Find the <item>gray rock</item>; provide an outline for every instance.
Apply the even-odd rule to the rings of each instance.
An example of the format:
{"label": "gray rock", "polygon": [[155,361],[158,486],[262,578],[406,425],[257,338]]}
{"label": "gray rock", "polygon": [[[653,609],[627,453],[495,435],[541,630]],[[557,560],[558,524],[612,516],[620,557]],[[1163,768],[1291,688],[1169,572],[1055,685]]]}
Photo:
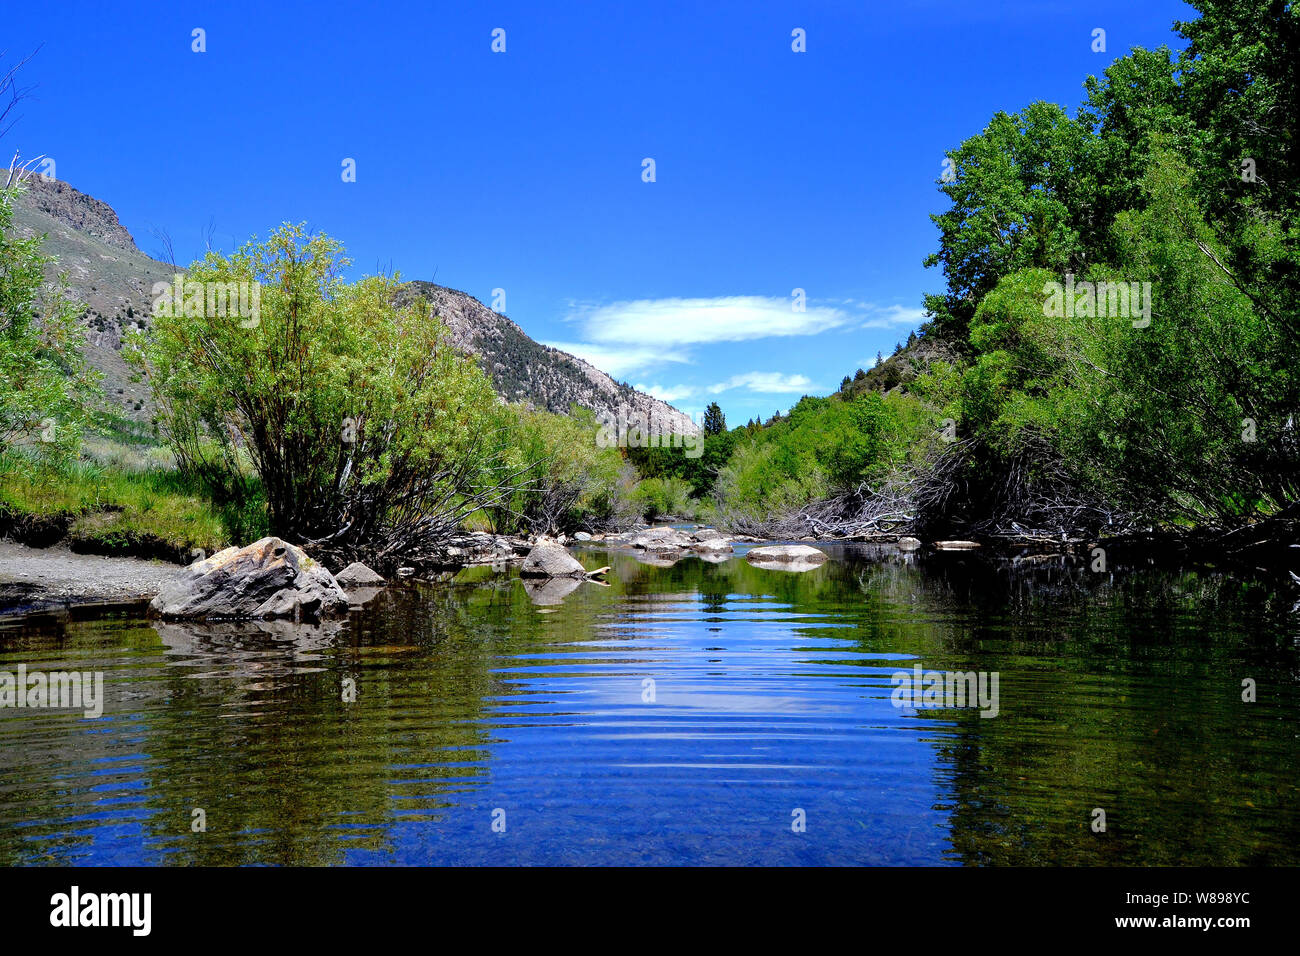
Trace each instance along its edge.
{"label": "gray rock", "polygon": [[334,577],[339,586],[350,589],[358,587],[383,587],[387,581],[379,574],[360,562],[353,562]]}
{"label": "gray rock", "polygon": [[822,563],[828,558],[824,552],[806,545],[780,545],[752,548],[746,554],[746,558],[752,563],[800,563],[813,565]]}
{"label": "gray rock", "polygon": [[912,551],[917,550],[922,547],[922,542],[918,539],[914,537],[900,537],[897,542],[897,547],[903,551]]}
{"label": "gray rock", "polygon": [[684,550],[690,547],[694,542],[692,536],[682,531],[669,527],[652,528],[639,534],[631,540],[631,546],[638,549],[656,552],[666,552]]}
{"label": "gray rock", "polygon": [[584,531],[575,532],[574,540],[581,542],[591,541],[593,537],[591,534]]}
{"label": "gray rock", "polygon": [[557,578],[562,577],[586,577],[586,570],[563,546],[540,538],[538,542],[525,558],[520,569],[520,575],[527,577]]}
{"label": "gray rock", "polygon": [[692,550],[702,556],[719,556],[731,553],[735,550],[730,542],[720,536],[695,542],[692,546]]}
{"label": "gray rock", "polygon": [[276,537],[266,537],[244,548],[232,547],[189,566],[175,580],[164,587],[150,605],[151,612],[166,619],[201,619],[224,618],[264,619],[285,618],[312,620],[346,614],[349,600],[327,569],[309,557],[300,549]]}

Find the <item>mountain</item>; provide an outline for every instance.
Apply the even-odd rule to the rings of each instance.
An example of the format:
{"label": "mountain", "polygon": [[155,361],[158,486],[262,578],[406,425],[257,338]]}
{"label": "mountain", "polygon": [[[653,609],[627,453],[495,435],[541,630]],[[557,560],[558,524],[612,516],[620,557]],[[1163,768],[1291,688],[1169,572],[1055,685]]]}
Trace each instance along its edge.
{"label": "mountain", "polygon": [[[87,360],[104,375],[103,390],[132,419],[146,423],[153,416],[147,384],[133,383],[121,353],[123,336],[131,329],[148,329],[154,282],[171,280],[175,269],[142,253],[111,207],[65,183],[32,176],[15,209],[15,227],[21,235],[45,234],[44,250],[58,259],[50,274],[66,273],[71,293],[86,305]],[[696,433],[698,427],[680,410],[617,381],[582,359],[534,341],[516,323],[463,292],[422,281],[405,282],[402,295],[427,298],[449,328],[455,346],[476,356],[502,399],[562,413],[574,404],[613,416],[623,408],[675,433]]]}

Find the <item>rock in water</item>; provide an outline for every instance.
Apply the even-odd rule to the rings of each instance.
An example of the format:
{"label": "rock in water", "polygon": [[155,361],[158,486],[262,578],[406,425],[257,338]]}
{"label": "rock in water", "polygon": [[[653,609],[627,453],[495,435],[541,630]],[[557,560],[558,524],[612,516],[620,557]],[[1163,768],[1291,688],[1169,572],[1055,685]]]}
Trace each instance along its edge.
{"label": "rock in water", "polygon": [[751,565],[760,568],[785,572],[798,573],[810,571],[821,566],[829,558],[824,552],[806,545],[783,545],[752,548],[744,555]]}
{"label": "rock in water", "polygon": [[630,543],[635,548],[655,552],[664,552],[685,550],[693,544],[694,540],[689,534],[670,527],[656,527],[648,530],[635,536]]}
{"label": "rock in water", "polygon": [[312,620],[347,614],[348,598],[329,571],[298,548],[276,537],[266,537],[244,548],[232,547],[191,565],[174,581],[163,588],[150,605],[150,612],[168,619],[196,619],[229,618],[260,619],[289,618]]}
{"label": "rock in water", "polygon": [[746,553],[746,557],[751,560],[764,561],[823,561],[827,559],[827,555],[818,549],[805,545],[777,545],[752,548]]}
{"label": "rock in water", "polygon": [[379,574],[360,562],[353,562],[341,571],[335,578],[336,582],[344,588],[365,587],[383,587],[387,581]]}
{"label": "rock in water", "polygon": [[827,556],[824,552],[806,545],[785,545],[752,548],[746,554],[746,558],[753,563],[785,563],[818,564],[827,560]]}
{"label": "rock in water", "polygon": [[731,553],[734,549],[730,542],[721,536],[713,538],[707,538],[696,541],[692,546],[692,550],[703,556],[721,556]]}
{"label": "rock in water", "polygon": [[904,551],[912,551],[917,550],[922,547],[922,542],[918,538],[905,536],[898,539],[897,544],[898,549]]}
{"label": "rock in water", "polygon": [[535,545],[525,558],[520,569],[521,576],[550,578],[567,577],[586,577],[587,573],[582,565],[561,545],[546,540]]}

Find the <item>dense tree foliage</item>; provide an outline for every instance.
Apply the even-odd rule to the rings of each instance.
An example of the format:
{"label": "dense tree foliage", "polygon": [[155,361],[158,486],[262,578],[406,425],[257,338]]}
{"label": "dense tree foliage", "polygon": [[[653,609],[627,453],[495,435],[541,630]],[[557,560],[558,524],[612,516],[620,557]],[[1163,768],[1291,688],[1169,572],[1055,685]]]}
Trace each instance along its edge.
{"label": "dense tree foliage", "polygon": [[[939,231],[938,248],[925,262],[943,269],[946,288],[925,298],[929,321],[905,349],[842,382],[833,406],[805,402],[736,452],[717,483],[725,511],[790,511],[859,483],[887,484],[880,468],[923,470],[906,497],[919,525],[977,531],[1093,533],[1167,523],[1222,529],[1296,509],[1300,472],[1300,244],[1295,139],[1300,16],[1290,3],[1202,0],[1199,19],[1174,25],[1187,44],[1183,51],[1135,49],[1085,84],[1086,101],[1073,118],[1059,105],[1036,101],[1016,113],[997,112],[984,130],[949,152],[953,174],[938,184],[950,207],[932,217]],[[915,399],[946,434],[937,450],[927,429],[885,428],[871,414],[856,420],[846,411],[868,395]],[[1131,314],[1122,290],[1142,290],[1142,312]],[[883,442],[912,441],[911,455],[879,447]],[[799,423],[814,413],[825,417],[814,432]]]}
{"label": "dense tree foliage", "polygon": [[337,241],[285,225],[263,243],[249,243],[231,256],[212,251],[185,275],[186,293],[255,282],[260,288],[260,316],[246,320],[202,306],[158,309],[151,332],[137,341],[167,432],[182,469],[213,475],[239,474],[245,453],[260,478],[275,533],[348,556],[365,556],[380,563],[399,554],[413,557],[457,528],[469,514],[501,497],[511,482],[489,471],[494,462],[491,436],[504,425],[489,382],[474,362],[452,346],[445,328],[422,300],[396,306],[397,283],[382,276],[345,284],[339,273],[346,262]]}
{"label": "dense tree foliage", "polygon": [[80,351],[84,339],[78,320],[82,308],[70,299],[62,287],[53,287],[46,283],[45,268],[53,260],[41,252],[41,237],[18,238],[12,230],[14,206],[21,184],[0,190],[0,452],[18,444],[47,458],[66,459],[76,452],[84,429],[91,421],[97,378]]}

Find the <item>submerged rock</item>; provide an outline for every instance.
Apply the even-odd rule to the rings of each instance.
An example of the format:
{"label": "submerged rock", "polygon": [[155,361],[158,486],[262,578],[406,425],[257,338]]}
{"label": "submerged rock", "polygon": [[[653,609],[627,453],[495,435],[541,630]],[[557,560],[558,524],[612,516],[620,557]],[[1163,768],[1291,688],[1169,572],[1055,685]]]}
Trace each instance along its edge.
{"label": "submerged rock", "polygon": [[806,545],[780,545],[752,548],[746,554],[746,558],[752,563],[776,564],[797,563],[811,565],[817,565],[827,560],[827,556],[824,552]]}
{"label": "submerged rock", "polygon": [[353,562],[335,576],[335,580],[340,586],[350,589],[360,587],[382,587],[387,583],[385,578],[361,562]]}
{"label": "submerged rock", "polygon": [[530,577],[555,578],[566,577],[585,578],[587,573],[584,567],[560,544],[540,539],[525,558],[520,569],[521,576]]}
{"label": "submerged rock", "polygon": [[256,619],[290,618],[313,620],[347,613],[349,599],[329,571],[298,548],[276,537],[267,537],[243,548],[231,547],[186,568],[180,576],[163,588],[150,605],[150,612],[167,619],[211,619],[215,618]]}

